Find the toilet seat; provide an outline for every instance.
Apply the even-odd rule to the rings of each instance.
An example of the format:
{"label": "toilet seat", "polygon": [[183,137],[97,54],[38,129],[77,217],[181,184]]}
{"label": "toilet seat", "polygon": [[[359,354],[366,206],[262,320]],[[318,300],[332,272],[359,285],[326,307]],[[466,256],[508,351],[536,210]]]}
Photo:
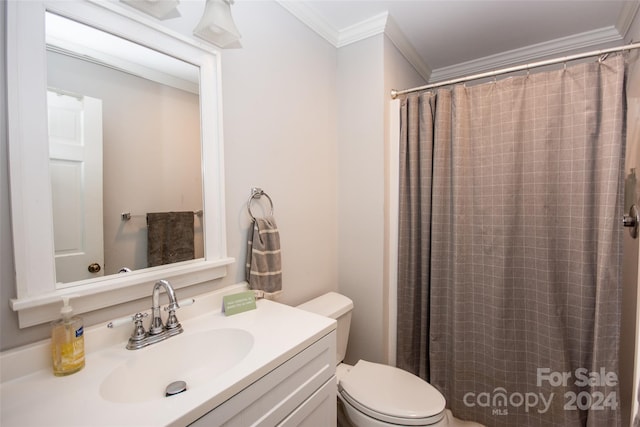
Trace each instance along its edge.
{"label": "toilet seat", "polygon": [[344,400],[356,409],[370,417],[388,423],[411,426],[421,426],[434,424],[444,418],[446,401],[442,395],[430,384],[416,376],[395,367],[360,360],[339,382],[339,391]]}

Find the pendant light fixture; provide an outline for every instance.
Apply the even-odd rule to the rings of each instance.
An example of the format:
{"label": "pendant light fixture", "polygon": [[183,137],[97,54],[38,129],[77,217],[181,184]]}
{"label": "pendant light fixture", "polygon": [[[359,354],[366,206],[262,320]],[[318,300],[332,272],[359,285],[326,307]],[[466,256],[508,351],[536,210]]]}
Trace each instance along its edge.
{"label": "pendant light fixture", "polygon": [[206,0],[205,10],[201,19],[193,32],[196,36],[212,43],[221,48],[227,47],[231,44],[239,40],[241,36],[233,20],[230,7],[234,0]]}

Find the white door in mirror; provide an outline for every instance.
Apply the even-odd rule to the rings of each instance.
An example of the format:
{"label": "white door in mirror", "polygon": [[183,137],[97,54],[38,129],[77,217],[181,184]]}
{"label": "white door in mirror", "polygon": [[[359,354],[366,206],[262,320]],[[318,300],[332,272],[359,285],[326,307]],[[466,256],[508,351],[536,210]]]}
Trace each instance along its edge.
{"label": "white door in mirror", "polygon": [[104,269],[103,229],[102,136],[102,100],[83,96],[72,96],[47,91],[50,163],[53,209],[56,282],[67,283],[103,275]]}

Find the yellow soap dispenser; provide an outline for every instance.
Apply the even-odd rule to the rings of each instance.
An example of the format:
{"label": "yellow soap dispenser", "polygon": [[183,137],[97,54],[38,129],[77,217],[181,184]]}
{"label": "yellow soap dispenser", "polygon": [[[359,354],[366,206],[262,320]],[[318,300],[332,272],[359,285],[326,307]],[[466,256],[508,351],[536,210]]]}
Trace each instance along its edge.
{"label": "yellow soap dispenser", "polygon": [[61,310],[61,318],[52,323],[51,348],[52,352],[53,372],[55,376],[63,376],[72,374],[82,369],[85,365],[84,335],[83,322],[82,318],[78,316],[73,316],[73,312],[72,308],[69,304],[69,297],[63,297],[64,304]]}

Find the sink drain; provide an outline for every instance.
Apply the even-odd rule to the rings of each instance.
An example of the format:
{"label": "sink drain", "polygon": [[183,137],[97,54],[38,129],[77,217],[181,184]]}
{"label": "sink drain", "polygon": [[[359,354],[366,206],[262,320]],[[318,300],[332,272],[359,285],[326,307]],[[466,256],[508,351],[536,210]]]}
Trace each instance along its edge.
{"label": "sink drain", "polygon": [[187,390],[187,385],[185,381],[176,381],[171,383],[166,387],[166,391],[165,396],[167,397],[179,394]]}

